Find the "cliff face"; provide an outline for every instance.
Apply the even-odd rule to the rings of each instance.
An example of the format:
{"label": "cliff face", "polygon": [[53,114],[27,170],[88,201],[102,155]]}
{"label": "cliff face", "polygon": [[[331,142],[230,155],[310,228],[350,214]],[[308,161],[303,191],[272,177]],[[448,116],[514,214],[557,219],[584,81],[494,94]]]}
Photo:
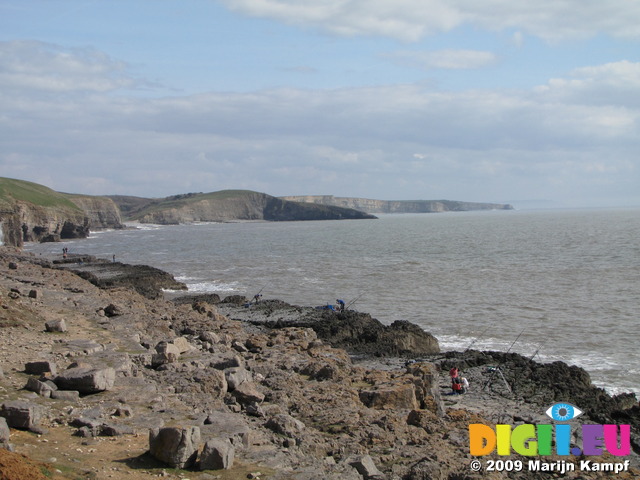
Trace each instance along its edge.
{"label": "cliff face", "polygon": [[[376,218],[371,215],[351,209],[334,206],[329,206],[286,201],[263,193],[247,191],[224,191],[208,194],[186,194],[159,200],[152,200],[136,209],[130,209],[129,218],[143,223],[172,224],[199,222],[222,222],[242,220],[288,221],[311,220]],[[118,202],[118,197],[112,197]]]}
{"label": "cliff face", "polygon": [[335,197],[331,195],[324,196],[288,196],[280,198],[290,201],[314,203],[324,205],[332,205],[355,209],[369,213],[429,213],[453,211],[498,210],[510,210],[514,208],[508,204],[482,203],[441,200],[426,200],[392,201],[345,197]]}
{"label": "cliff face", "polygon": [[57,241],[68,238],[85,238],[89,232],[89,220],[80,209],[76,210],[46,207],[39,206],[22,202],[17,202],[9,209],[4,209],[1,218],[4,244],[21,247],[24,242],[38,242]]}
{"label": "cliff face", "polygon": [[2,232],[2,244],[21,247],[24,242],[43,242],[74,238],[84,238],[88,236],[90,229],[113,228],[121,228],[122,225],[118,208],[112,200],[105,197],[94,197],[59,193],[41,185],[24,181],[0,177],[0,224]]}
{"label": "cliff face", "polygon": [[88,218],[90,229],[95,230],[111,228],[123,228],[120,212],[117,205],[111,198],[105,197],[100,197],[77,195],[69,195],[68,198],[75,204],[80,207]]}

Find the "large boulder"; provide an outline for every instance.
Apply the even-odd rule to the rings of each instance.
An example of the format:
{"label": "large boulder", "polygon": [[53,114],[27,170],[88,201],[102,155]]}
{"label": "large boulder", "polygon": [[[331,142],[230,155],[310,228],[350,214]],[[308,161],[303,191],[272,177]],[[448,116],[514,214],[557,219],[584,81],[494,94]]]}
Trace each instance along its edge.
{"label": "large boulder", "polygon": [[188,468],[194,465],[197,458],[200,439],[200,428],[193,426],[184,428],[168,427],[150,430],[149,437],[149,450],[152,456],[158,460],[174,468]]}
{"label": "large boulder", "polygon": [[10,401],[4,403],[0,409],[0,417],[4,417],[8,426],[12,428],[28,430],[32,430],[37,429],[43,414],[41,406],[22,401]]}
{"label": "large boulder", "polygon": [[25,365],[25,373],[33,375],[39,375],[47,373],[51,373],[52,375],[56,375],[57,371],[55,362],[51,361],[34,361],[32,362],[27,362]]}
{"label": "large boulder", "polygon": [[363,404],[370,408],[381,409],[407,409],[412,410],[418,408],[415,392],[415,387],[411,384],[402,384],[400,385],[384,385],[361,391],[359,397]]}
{"label": "large boulder", "polygon": [[200,461],[200,470],[207,470],[230,469],[233,465],[235,454],[235,449],[231,443],[227,440],[217,438],[207,441],[201,454]]}
{"label": "large boulder", "polygon": [[112,389],[115,382],[116,373],[114,369],[110,367],[102,368],[79,367],[68,369],[56,377],[54,381],[60,390],[72,390],[80,392],[82,394],[90,394]]}

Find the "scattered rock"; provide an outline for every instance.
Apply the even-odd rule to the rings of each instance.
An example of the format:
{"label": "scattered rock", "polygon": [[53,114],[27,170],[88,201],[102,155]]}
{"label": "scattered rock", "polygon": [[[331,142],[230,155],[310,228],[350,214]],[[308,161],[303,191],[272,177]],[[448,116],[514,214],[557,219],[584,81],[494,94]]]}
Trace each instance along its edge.
{"label": "scattered rock", "polygon": [[[173,468],[193,468],[200,449],[200,468],[233,468],[232,472],[199,472],[192,475],[212,478],[236,475],[260,477],[259,468],[269,476],[307,480],[354,480],[388,478],[408,480],[480,478],[468,469],[468,423],[549,423],[544,413],[553,399],[571,402],[586,410],[582,420],[592,423],[632,424],[631,448],[640,451],[638,431],[640,409],[633,394],[612,398],[591,385],[586,371],[562,364],[540,365],[521,356],[472,351],[422,356],[420,362],[391,356],[413,348],[422,349],[429,340],[404,322],[382,328],[358,312],[326,312],[266,300],[247,308],[229,303],[185,303],[148,300],[120,284],[107,286],[108,276],[117,273],[94,264],[90,269],[102,278],[105,290],[100,290],[67,272],[20,263],[20,280],[6,269],[0,269],[0,295],[4,298],[17,284],[16,301],[4,301],[9,310],[0,309],[2,362],[7,378],[0,383],[0,393],[7,398],[22,398],[23,426],[41,434],[38,445],[51,458],[53,442],[42,426],[73,424],[84,445],[114,445],[125,459],[133,438],[120,437],[148,429],[150,454]],[[74,471],[73,476],[86,476],[90,467],[105,468],[105,477],[125,478],[131,465],[103,454],[86,457],[86,472]],[[448,364],[459,364],[473,385],[468,395],[439,396],[448,390]],[[96,340],[73,340],[45,334],[40,326],[55,316],[73,320],[72,336]],[[68,372],[97,371],[111,367],[114,373],[90,376],[80,398],[79,386],[70,381],[58,390]],[[504,365],[503,371],[516,396],[510,395],[500,380],[484,392],[488,365]],[[45,285],[35,301],[26,301],[24,295],[29,289]],[[20,390],[27,378],[33,390],[56,400],[48,400]],[[105,320],[103,305],[115,305],[119,314]],[[71,358],[81,359],[60,375],[54,372]],[[331,347],[331,342],[364,354],[351,357],[346,351]],[[534,480],[536,473],[519,472],[519,480]],[[166,355],[152,368],[154,354]],[[299,320],[316,322],[315,328],[302,325]],[[242,457],[242,466],[234,465],[235,453]],[[582,472],[585,480],[604,478]],[[0,416],[0,443],[2,447],[2,422],[10,423]],[[638,464],[638,455],[631,453],[632,466]],[[508,477],[495,471],[495,480]],[[167,467],[162,475],[175,477]],[[640,478],[633,470],[628,478]],[[15,314],[17,321],[5,321]]]}
{"label": "scattered rock", "polygon": [[126,406],[120,406],[122,407],[117,407],[113,414],[115,416],[120,417],[129,418],[133,416],[133,411],[130,407]]}
{"label": "scattered rock", "polygon": [[245,369],[241,367],[232,367],[224,370],[224,372],[228,387],[228,391],[233,392],[237,388],[244,382],[251,382],[253,378],[250,372]]}
{"label": "scattered rock", "polygon": [[220,342],[220,338],[219,335],[214,332],[208,331],[204,332],[202,332],[199,337],[202,341],[208,342],[212,344],[216,344]]}
{"label": "scattered rock", "polygon": [[172,343],[164,341],[158,343],[155,348],[156,352],[152,357],[152,366],[156,368],[162,365],[173,363],[177,362],[180,356],[180,351],[178,347]]}
{"label": "scattered rock", "polygon": [[113,317],[123,315],[123,310],[118,306],[114,304],[109,304],[108,306],[103,309],[104,313],[105,316],[109,317]]}
{"label": "scattered rock", "polygon": [[63,333],[67,332],[67,328],[66,323],[64,319],[57,319],[55,320],[50,320],[45,323],[45,328],[47,332],[58,333]]}
{"label": "scattered rock", "polygon": [[41,396],[46,398],[50,398],[54,389],[56,389],[55,384],[52,386],[33,377],[30,377],[27,382],[24,388],[27,390],[34,392]]}
{"label": "scattered rock", "polygon": [[90,355],[104,350],[104,345],[95,342],[91,340],[85,339],[76,339],[67,341],[62,348],[67,352],[65,353],[67,356]]}
{"label": "scattered rock", "polygon": [[180,355],[188,352],[192,350],[193,348],[189,342],[185,337],[176,337],[170,341],[170,344],[172,344],[176,347],[179,354]]}
{"label": "scattered rock", "polygon": [[256,403],[260,403],[264,401],[265,395],[257,390],[255,383],[250,381],[245,381],[236,387],[232,394],[237,400],[240,404],[245,405]]}
{"label": "scattered rock", "polygon": [[286,436],[290,438],[295,438],[300,436],[303,432],[305,428],[304,423],[287,414],[279,414],[269,419],[265,425],[268,428],[275,432]]}
{"label": "scattered rock", "polygon": [[362,475],[365,480],[382,480],[386,477],[378,469],[375,465],[372,459],[369,455],[364,455],[362,456],[358,456],[348,459],[347,463],[352,466]]}

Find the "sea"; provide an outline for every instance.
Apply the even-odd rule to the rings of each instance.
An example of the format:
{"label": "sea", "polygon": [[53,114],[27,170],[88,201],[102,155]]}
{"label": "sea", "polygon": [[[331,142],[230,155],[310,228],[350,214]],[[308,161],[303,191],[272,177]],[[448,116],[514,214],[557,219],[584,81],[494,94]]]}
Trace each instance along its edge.
{"label": "sea", "polygon": [[366,312],[387,325],[398,319],[415,323],[438,338],[442,350],[464,350],[468,348],[517,352],[541,362],[561,361],[587,369],[594,384],[613,394],[632,391],[640,395],[640,208],[489,211],[382,215],[376,220],[210,223],[167,226],[131,223],[129,229],[94,232],[86,239],[44,244],[26,244],[25,250],[49,255],[61,253],[64,246],[72,253],[83,253],[131,264],[146,264],[165,270],[189,286],[189,292],[253,296],[260,293],[263,299],[279,299],[295,305],[314,306],[333,304],[342,298],[350,309]]}

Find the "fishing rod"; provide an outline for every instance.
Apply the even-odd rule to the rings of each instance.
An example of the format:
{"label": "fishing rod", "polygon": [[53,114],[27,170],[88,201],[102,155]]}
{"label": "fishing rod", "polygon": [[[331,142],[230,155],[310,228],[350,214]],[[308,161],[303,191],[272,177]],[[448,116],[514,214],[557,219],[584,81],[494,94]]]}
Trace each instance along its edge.
{"label": "fishing rod", "polygon": [[508,354],[516,343],[520,337],[524,332],[526,329],[526,327],[525,327],[516,338],[512,343],[509,348],[505,353]]}
{"label": "fishing rod", "polygon": [[531,361],[537,356],[539,352],[542,348],[548,341],[548,339],[543,342],[542,342],[529,359]]}
{"label": "fishing rod", "polygon": [[[513,392],[502,372],[499,365],[494,367],[488,380],[486,384],[484,385],[483,390],[486,390],[492,382],[494,375],[498,372],[502,378],[505,385],[510,393],[514,393]],[[513,347],[517,342],[526,329],[526,326],[519,334],[512,343],[509,348],[505,353],[505,355],[509,353]]]}
{"label": "fishing rod", "polygon": [[352,300],[345,306],[345,310],[346,310],[358,300],[364,295],[364,292],[362,293]]}

